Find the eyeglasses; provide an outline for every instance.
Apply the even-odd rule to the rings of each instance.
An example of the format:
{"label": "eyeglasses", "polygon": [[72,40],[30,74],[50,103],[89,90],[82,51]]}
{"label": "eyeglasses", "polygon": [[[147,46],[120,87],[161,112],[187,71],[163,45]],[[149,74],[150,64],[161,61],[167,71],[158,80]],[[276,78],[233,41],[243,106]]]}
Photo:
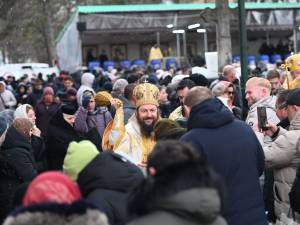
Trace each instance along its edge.
{"label": "eyeglasses", "polygon": [[234,92],[228,92],[230,91],[226,92],[228,95],[234,95]]}

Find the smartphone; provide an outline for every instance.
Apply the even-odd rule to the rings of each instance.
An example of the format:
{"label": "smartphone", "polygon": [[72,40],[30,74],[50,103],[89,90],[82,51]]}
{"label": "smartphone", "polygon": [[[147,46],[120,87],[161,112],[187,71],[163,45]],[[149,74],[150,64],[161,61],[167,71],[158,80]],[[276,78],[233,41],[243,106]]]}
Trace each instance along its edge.
{"label": "smartphone", "polygon": [[268,130],[267,124],[268,124],[267,118],[266,107],[257,107],[258,124],[259,129],[260,129],[264,131]]}

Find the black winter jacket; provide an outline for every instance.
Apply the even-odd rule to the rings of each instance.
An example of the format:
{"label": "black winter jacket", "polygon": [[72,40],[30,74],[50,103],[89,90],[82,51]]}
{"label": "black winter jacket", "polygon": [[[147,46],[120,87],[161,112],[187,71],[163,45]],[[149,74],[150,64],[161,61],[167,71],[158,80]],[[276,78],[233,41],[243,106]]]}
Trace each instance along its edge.
{"label": "black winter jacket", "polygon": [[62,170],[63,162],[70,142],[75,141],[77,142],[82,140],[82,139],[72,126],[65,121],[61,112],[59,111],[50,121],[47,133],[46,147],[46,151],[48,166],[48,170]]}
{"label": "black winter jacket", "polygon": [[80,173],[77,181],[83,195],[86,199],[94,204],[102,211],[106,214],[109,219],[109,223],[112,225],[121,225],[126,223],[127,217],[127,196],[130,190],[143,180],[143,176],[141,170],[136,166],[117,154],[110,152],[103,152],[90,162]]}
{"label": "black winter jacket", "polygon": [[258,177],[264,172],[264,154],[260,144],[251,128],[245,123],[235,119],[230,111],[217,98],[213,98],[204,101],[192,108],[188,122],[188,132],[180,139],[190,143],[207,158],[208,163],[224,180],[226,189],[223,215],[227,221],[229,225],[267,225],[262,195]]}
{"label": "black winter jacket", "polygon": [[0,213],[0,221],[9,213],[12,208],[12,202],[14,195],[15,191],[21,183],[31,181],[37,174],[36,165],[32,151],[31,144],[28,140],[19,133],[14,127],[10,127],[7,132],[5,140],[1,148],[0,161]]}

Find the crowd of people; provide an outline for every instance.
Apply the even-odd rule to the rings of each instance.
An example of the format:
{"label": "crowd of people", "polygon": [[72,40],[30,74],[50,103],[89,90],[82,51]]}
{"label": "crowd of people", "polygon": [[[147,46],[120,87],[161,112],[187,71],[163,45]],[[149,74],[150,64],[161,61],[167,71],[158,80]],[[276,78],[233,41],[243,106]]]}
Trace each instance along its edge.
{"label": "crowd of people", "polygon": [[[63,70],[59,75],[52,74],[44,81],[41,74],[32,80],[27,74],[17,80],[11,75],[0,80],[0,223],[7,225],[31,224],[35,225],[60,224],[138,225],[159,224],[263,225],[280,223],[286,220],[300,222],[300,166],[300,54],[288,57],[285,63],[285,70],[277,69],[267,71],[266,76],[257,74],[249,78],[243,91],[235,65],[226,65],[218,79],[210,80],[205,77],[205,61],[198,57],[192,67],[166,70],[135,66],[127,70],[89,71],[77,74],[69,74]],[[266,111],[266,123],[262,125],[258,109],[263,107]]]}

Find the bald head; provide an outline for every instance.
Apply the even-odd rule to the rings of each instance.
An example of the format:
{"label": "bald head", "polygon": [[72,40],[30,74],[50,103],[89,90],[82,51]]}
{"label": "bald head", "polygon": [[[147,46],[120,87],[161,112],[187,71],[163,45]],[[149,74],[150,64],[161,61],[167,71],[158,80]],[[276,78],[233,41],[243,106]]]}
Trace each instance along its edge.
{"label": "bald head", "polygon": [[211,90],[206,87],[201,87],[199,86],[191,88],[185,97],[184,100],[184,105],[185,105],[191,108],[194,106],[199,104],[208,99],[213,98],[213,96],[211,92]]}
{"label": "bald head", "polygon": [[234,82],[232,81],[236,80],[236,71],[234,66],[230,65],[226,65],[225,67],[224,65],[223,72],[223,76],[230,82]]}

